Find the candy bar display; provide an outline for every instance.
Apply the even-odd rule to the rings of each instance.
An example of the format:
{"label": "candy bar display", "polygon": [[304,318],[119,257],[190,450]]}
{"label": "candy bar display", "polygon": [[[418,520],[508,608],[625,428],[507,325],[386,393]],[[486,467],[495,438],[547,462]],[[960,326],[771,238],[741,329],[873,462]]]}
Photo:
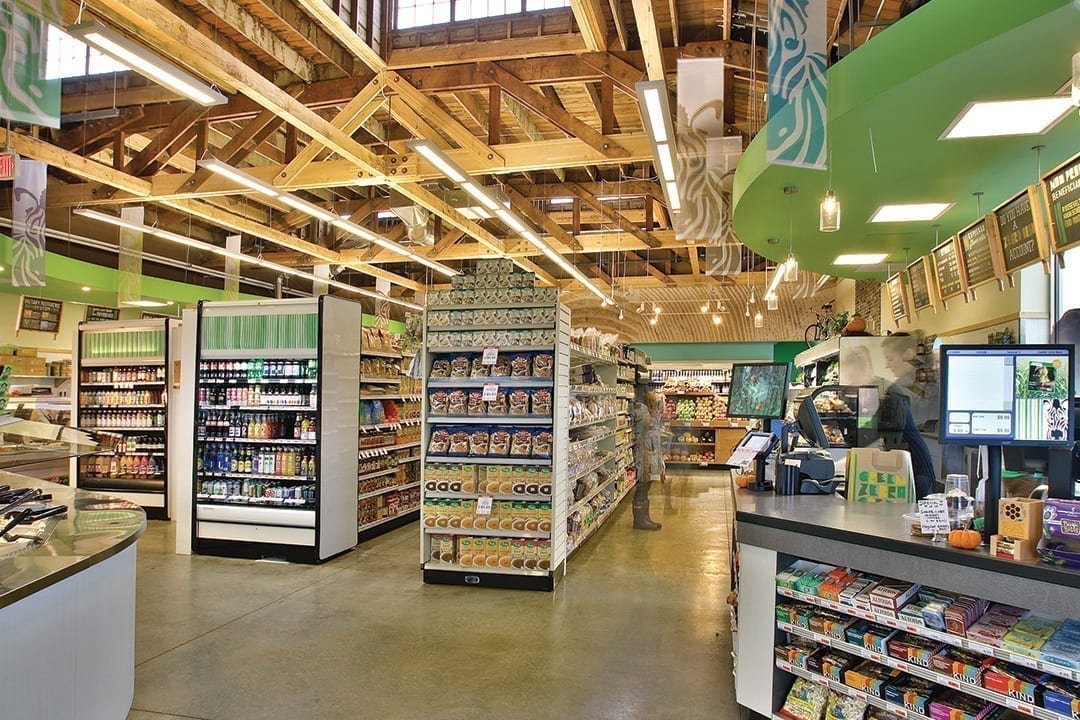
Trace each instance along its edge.
{"label": "candy bar display", "polygon": [[[170,517],[167,496],[169,458],[175,451],[175,441],[168,435],[170,394],[174,381],[175,365],[169,360],[177,353],[176,343],[170,341],[170,330],[178,326],[177,320],[152,320],[80,323],[75,362],[72,425],[119,434],[122,438],[110,456],[83,456],[75,462],[74,483],[79,488],[113,492],[142,506],[150,517],[164,519]],[[214,372],[223,375],[240,370],[223,362]],[[226,389],[221,385],[218,389],[222,407],[226,404]],[[229,394],[228,400],[236,405],[240,399]],[[278,400],[284,397],[275,393],[271,398]],[[303,388],[305,401],[310,387]]]}

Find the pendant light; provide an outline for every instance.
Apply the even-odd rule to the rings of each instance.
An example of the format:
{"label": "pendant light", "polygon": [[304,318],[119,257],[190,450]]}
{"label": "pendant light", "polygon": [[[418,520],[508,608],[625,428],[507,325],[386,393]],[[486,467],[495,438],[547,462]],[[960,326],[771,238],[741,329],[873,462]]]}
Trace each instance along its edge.
{"label": "pendant light", "polygon": [[[826,193],[820,204],[819,211],[819,231],[824,232],[837,232],[840,228],[841,210],[839,201],[832,188],[833,146],[827,123],[826,128],[826,140],[828,144],[828,168]],[[826,96],[828,105],[827,112],[831,110],[831,90],[828,86],[828,73],[826,73]]]}
{"label": "pendant light", "polygon": [[790,283],[797,282],[799,267],[793,252],[793,233],[792,196],[798,192],[797,186],[784,186],[784,192],[789,198],[789,254],[787,259],[784,264],[784,269],[783,282]]}
{"label": "pendant light", "polygon": [[719,326],[722,322],[722,316],[715,312],[712,316],[712,320],[713,324]]}
{"label": "pendant light", "polygon": [[767,309],[773,311],[778,310],[778,296],[774,293],[766,295]]}
{"label": "pendant light", "polygon": [[754,314],[753,320],[753,324],[755,328],[762,328],[764,324],[764,319],[762,313],[759,311]]}
{"label": "pendant light", "polygon": [[707,299],[700,307],[701,314],[702,313],[707,313],[709,309],[709,303]]}

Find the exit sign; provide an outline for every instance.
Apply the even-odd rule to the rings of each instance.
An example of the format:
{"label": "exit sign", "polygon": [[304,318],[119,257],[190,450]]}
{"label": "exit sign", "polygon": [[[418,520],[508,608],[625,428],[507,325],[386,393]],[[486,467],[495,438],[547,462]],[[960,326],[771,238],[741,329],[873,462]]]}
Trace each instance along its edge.
{"label": "exit sign", "polygon": [[16,178],[19,166],[18,159],[18,155],[13,151],[4,151],[0,153],[0,180],[12,180]]}

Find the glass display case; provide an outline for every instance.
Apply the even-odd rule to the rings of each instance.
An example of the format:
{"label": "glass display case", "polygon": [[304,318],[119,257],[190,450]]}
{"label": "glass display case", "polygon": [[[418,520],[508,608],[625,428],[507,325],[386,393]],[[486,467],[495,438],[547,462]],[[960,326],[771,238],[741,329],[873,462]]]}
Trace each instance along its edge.
{"label": "glass display case", "polygon": [[883,431],[892,427],[886,419],[883,424],[881,416],[878,390],[877,386],[853,386],[831,385],[811,390],[804,390],[796,397],[796,407],[803,402],[812,402],[829,442],[829,447],[840,448],[866,447],[876,441]]}

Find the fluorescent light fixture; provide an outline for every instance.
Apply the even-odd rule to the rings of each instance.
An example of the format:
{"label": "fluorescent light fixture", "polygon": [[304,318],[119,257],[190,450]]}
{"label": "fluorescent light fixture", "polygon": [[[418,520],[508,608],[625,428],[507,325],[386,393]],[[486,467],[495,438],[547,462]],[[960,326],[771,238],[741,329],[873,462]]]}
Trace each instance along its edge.
{"label": "fluorescent light fixture", "polygon": [[549,198],[547,202],[550,205],[573,205],[573,198],[567,197],[558,197],[556,198]]}
{"label": "fluorescent light fixture", "polygon": [[865,265],[872,265],[882,263],[888,255],[887,253],[867,253],[859,254],[842,254],[836,257],[833,263],[835,265],[850,265],[854,266]]}
{"label": "fluorescent light fixture", "polygon": [[89,292],[91,289],[91,287],[89,286],[82,286],[81,288],[82,292]]}
{"label": "fluorescent light fixture", "polygon": [[889,204],[880,206],[868,221],[872,223],[897,222],[931,221],[936,219],[953,206],[953,203],[916,203],[912,204]]}
{"label": "fluorescent light fixture", "polygon": [[467,179],[465,173],[447,158],[436,146],[425,140],[406,142],[408,148],[420,154],[435,166],[441,172],[449,178],[459,184],[465,183]]}
{"label": "fluorescent light fixture", "polygon": [[144,299],[138,300],[130,300],[122,301],[118,304],[126,306],[148,308],[153,308],[166,307],[168,303],[161,301],[148,300]]}
{"label": "fluorescent light fixture", "polygon": [[1065,95],[1039,98],[969,103],[953,121],[938,139],[949,139],[1040,134],[1045,133],[1067,114],[1072,106],[1072,99]]}
{"label": "fluorescent light fixture", "polygon": [[[396,214],[392,211],[388,210],[378,211],[377,216],[378,219],[388,219],[395,218]],[[350,216],[342,215],[340,219],[348,220]]]}
{"label": "fluorescent light fixture", "polygon": [[325,222],[330,223],[337,219],[336,215],[321,208],[316,205],[289,193],[283,193],[277,198],[282,202],[294,208]]}
{"label": "fluorescent light fixture", "polygon": [[[332,286],[356,294],[393,303],[419,312],[425,310],[422,306],[361,288],[330,278],[319,277],[311,273],[271,262],[267,260],[231,251],[216,245],[189,238],[153,227],[124,221],[118,217],[97,211],[82,208],[72,211],[78,215],[122,227],[133,229],[223,257],[255,265],[277,272]],[[143,303],[152,301],[130,301],[130,303]]]}
{"label": "fluorescent light fixture", "polygon": [[270,184],[263,181],[228,164],[213,158],[208,158],[197,162],[199,166],[221,175],[241,185],[272,198],[279,198],[283,194]]}
{"label": "fluorescent light fixture", "polygon": [[668,101],[668,92],[666,83],[663,79],[635,83],[641,116],[653,147],[654,156],[669,208],[673,212],[680,212],[681,202],[677,185],[674,154],[676,150],[674,143],[675,138]]}
{"label": "fluorescent light fixture", "polygon": [[498,211],[502,206],[493,198],[480,186],[470,180],[460,184],[464,190],[478,200],[488,209],[492,211]]}
{"label": "fluorescent light fixture", "polygon": [[204,106],[220,105],[228,102],[227,98],[207,84],[173,64],[150,52],[126,37],[113,31],[95,20],[78,24],[66,29],[67,33],[118,61],[134,71]]}

